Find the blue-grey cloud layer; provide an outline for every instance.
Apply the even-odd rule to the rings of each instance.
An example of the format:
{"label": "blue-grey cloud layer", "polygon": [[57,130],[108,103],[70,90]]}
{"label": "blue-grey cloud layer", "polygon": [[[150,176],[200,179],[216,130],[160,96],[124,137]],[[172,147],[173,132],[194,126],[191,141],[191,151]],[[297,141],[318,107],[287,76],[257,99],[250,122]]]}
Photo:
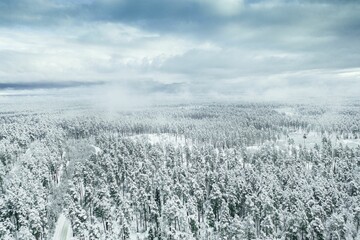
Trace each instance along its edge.
{"label": "blue-grey cloud layer", "polygon": [[[159,91],[162,85],[165,92],[187,91],[191,93],[232,94],[236,95],[244,92],[259,93],[267,92],[271,96],[285,92],[321,90],[327,95],[341,86],[346,94],[353,94],[360,82],[360,3],[356,1],[304,1],[276,0],[272,1],[250,0],[225,0],[221,1],[201,0],[149,0],[145,1],[127,0],[81,0],[77,1],[43,0],[2,0],[0,4],[0,28],[11,31],[11,37],[17,37],[16,31],[36,32],[41,37],[55,31],[50,39],[64,39],[61,43],[49,44],[48,49],[54,60],[55,69],[62,73],[55,81],[71,81],[76,73],[77,81],[111,81],[142,82],[142,86],[153,86],[152,82],[159,82],[157,87],[143,87],[144,92]],[[43,63],[32,66],[30,62],[32,57],[36,58],[39,53],[34,56],[19,47],[19,52],[15,47],[10,51],[4,45],[0,52],[3,65],[14,69],[12,73],[5,69],[0,82],[15,81],[22,82],[25,74],[34,82],[53,77],[40,68]],[[83,55],[73,61],[80,66],[74,70],[57,59],[50,48],[59,47],[58,52],[64,49],[70,52],[78,46],[89,47],[92,52],[83,49]],[[125,32],[130,31],[128,39],[123,31],[114,37],[112,33],[117,30],[119,24],[125,27]],[[166,52],[171,44],[178,50],[173,53]],[[29,59],[25,63],[14,66],[21,59]],[[62,61],[74,59],[72,54]],[[162,44],[167,47],[161,54]],[[101,30],[109,24],[109,30]],[[105,47],[104,56],[99,55]],[[129,48],[133,52],[125,54]],[[170,85],[160,83],[169,81]],[[159,51],[154,54],[153,48]],[[92,53],[96,50],[98,55]]]}
{"label": "blue-grey cloud layer", "polygon": [[47,89],[61,89],[65,88],[84,87],[98,85],[102,85],[105,83],[101,82],[90,82],[92,83],[84,82],[63,81],[59,82],[51,82],[53,81],[47,82],[43,81],[41,82],[18,82],[0,83],[0,90],[26,90]]}

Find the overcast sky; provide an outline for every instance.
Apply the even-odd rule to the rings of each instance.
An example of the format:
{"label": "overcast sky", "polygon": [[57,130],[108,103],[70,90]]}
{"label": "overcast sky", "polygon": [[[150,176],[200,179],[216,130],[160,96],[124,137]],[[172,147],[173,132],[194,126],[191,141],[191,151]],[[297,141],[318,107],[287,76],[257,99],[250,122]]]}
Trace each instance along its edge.
{"label": "overcast sky", "polygon": [[81,87],[88,85],[113,86],[146,95],[165,93],[184,97],[205,96],[211,99],[219,99],[223,97],[256,96],[271,98],[298,96],[332,96],[345,95],[354,96],[360,92],[360,1],[272,0],[134,0],[0,0],[0,90],[41,88],[45,89]]}

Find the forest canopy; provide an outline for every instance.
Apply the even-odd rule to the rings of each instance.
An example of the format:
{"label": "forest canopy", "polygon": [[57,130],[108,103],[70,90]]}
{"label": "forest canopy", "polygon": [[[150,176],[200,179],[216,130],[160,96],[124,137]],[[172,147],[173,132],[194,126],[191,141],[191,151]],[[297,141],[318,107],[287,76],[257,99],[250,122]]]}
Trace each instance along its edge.
{"label": "forest canopy", "polygon": [[360,112],[357,104],[352,102],[335,108],[326,105],[250,103],[230,104],[165,105],[119,112],[109,115],[86,107],[62,108],[50,111],[12,110],[3,109],[0,118],[0,239],[52,239],[58,218],[62,215],[69,221],[75,239],[253,239],[358,239],[360,235]]}

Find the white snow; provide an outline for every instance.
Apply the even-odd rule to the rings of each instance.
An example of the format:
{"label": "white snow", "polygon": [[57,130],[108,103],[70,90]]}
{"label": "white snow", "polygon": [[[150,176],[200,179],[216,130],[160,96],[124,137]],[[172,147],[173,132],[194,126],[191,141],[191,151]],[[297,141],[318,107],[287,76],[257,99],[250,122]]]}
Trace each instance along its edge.
{"label": "white snow", "polygon": [[130,138],[134,140],[145,140],[149,142],[149,143],[153,145],[160,144],[171,144],[176,147],[183,147],[187,145],[190,147],[192,146],[192,142],[191,139],[186,139],[184,135],[176,135],[167,133],[163,133],[161,134],[143,134],[135,135],[131,137]]}
{"label": "white snow", "polygon": [[72,234],[73,235],[70,221],[66,218],[64,214],[60,214],[56,226],[53,240],[69,240],[72,238]]}
{"label": "white snow", "polygon": [[[321,145],[322,139],[322,134],[314,131],[310,131],[309,134],[302,130],[297,130],[299,131],[292,132],[288,134],[290,139],[293,139],[295,145],[304,145],[304,141],[305,143],[306,147],[311,148],[315,146],[315,144]],[[303,137],[305,133],[306,137],[305,142]]]}
{"label": "white snow", "polygon": [[343,139],[338,141],[344,145],[351,147],[355,147],[360,146],[360,139]]}
{"label": "white snow", "polygon": [[102,153],[102,149],[101,149],[98,147],[94,145],[89,145],[94,149],[94,153],[97,155]]}
{"label": "white snow", "polygon": [[145,240],[147,236],[147,233],[140,233],[132,232],[134,233],[130,233],[130,240]]}
{"label": "white snow", "polygon": [[246,147],[247,151],[250,151],[248,152],[253,153],[259,150],[260,148],[260,146],[256,145],[252,146],[250,146]]}
{"label": "white snow", "polygon": [[297,145],[304,145],[304,141],[303,137],[305,133],[306,135],[305,144],[307,148],[311,148],[315,146],[315,144],[317,144],[321,146],[323,137],[325,136],[329,139],[330,139],[333,145],[333,146],[337,146],[341,143],[345,146],[347,146],[351,148],[356,148],[354,147],[360,146],[360,139],[336,139],[336,138],[335,134],[327,134],[323,135],[319,132],[314,131],[310,131],[309,134],[302,130],[299,130],[288,134],[290,138],[294,140],[296,146]]}
{"label": "white snow", "polygon": [[293,116],[297,114],[294,108],[286,107],[282,107],[284,108],[278,108],[274,110],[281,114],[283,114],[287,116]]}
{"label": "white snow", "polygon": [[57,184],[59,187],[61,179],[63,172],[63,164],[61,164],[58,170],[56,175],[57,179]]}
{"label": "white snow", "polygon": [[307,162],[305,166],[306,166],[306,169],[310,171],[311,169],[312,171],[313,163],[309,162]]}

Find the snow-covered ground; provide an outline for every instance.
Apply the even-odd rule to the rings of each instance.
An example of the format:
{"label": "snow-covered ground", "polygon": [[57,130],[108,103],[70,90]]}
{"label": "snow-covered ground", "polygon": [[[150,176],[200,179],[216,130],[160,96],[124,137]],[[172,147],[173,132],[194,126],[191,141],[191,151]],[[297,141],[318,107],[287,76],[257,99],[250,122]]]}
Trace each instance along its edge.
{"label": "snow-covered ground", "polygon": [[145,140],[149,142],[149,143],[153,145],[158,144],[171,144],[176,147],[183,147],[187,145],[191,148],[192,143],[191,139],[184,138],[186,137],[182,135],[176,135],[167,133],[163,133],[161,134],[142,134],[131,136],[130,138],[134,140]]}
{"label": "snow-covered ground", "polygon": [[293,116],[297,114],[295,109],[293,108],[288,107],[284,107],[282,108],[278,108],[274,110],[281,114],[283,114],[287,116]]}
{"label": "snow-covered ground", "polygon": [[72,230],[70,221],[66,218],[64,214],[60,214],[56,226],[53,240],[70,240],[72,237]]}
{"label": "snow-covered ground", "polygon": [[96,154],[97,155],[102,153],[102,150],[98,147],[94,145],[90,145],[93,149],[94,150],[94,154]]}
{"label": "snow-covered ground", "polygon": [[343,144],[344,145],[349,146],[347,147],[354,148],[360,146],[360,139],[341,139],[343,140],[339,140],[338,142]]}
{"label": "snow-covered ground", "polygon": [[130,240],[145,240],[147,237],[147,233],[141,233],[131,232],[129,238],[130,236]]}
{"label": "snow-covered ground", "polygon": [[[293,139],[295,145],[304,145],[309,148],[313,148],[315,145],[316,144],[321,145],[322,139],[321,133],[320,133],[313,131],[306,133],[305,131],[299,130],[300,131],[293,132],[288,135],[289,136],[288,139]],[[304,139],[304,134],[306,135],[306,139]]]}
{"label": "snow-covered ground", "polygon": [[[293,147],[297,148],[301,145],[305,145],[308,149],[313,148],[316,144],[321,146],[322,144],[323,135],[319,132],[311,131],[308,133],[299,129],[298,131],[292,132],[285,136],[275,142],[266,141],[264,144],[258,145],[247,146],[246,148],[247,152],[252,154],[258,151],[263,147],[270,144],[270,145],[275,144],[275,148],[278,150],[289,150],[289,140],[292,139],[293,141]],[[341,143],[344,147],[347,146],[351,148],[355,148],[360,146],[360,139],[336,139],[336,136],[333,134],[327,134],[327,138],[331,140],[333,146],[339,146]],[[306,134],[306,138],[304,142],[304,134]],[[310,168],[312,166],[307,166]],[[290,153],[291,156],[291,150]]]}
{"label": "snow-covered ground", "polygon": [[[288,134],[288,137],[285,136],[284,139],[278,140],[277,142],[282,144],[280,145],[287,144],[288,139],[293,139],[294,141],[294,145],[302,145],[305,143],[306,148],[311,148],[315,146],[315,144],[317,144],[321,146],[322,142],[323,136],[320,132],[312,131],[308,133],[305,132],[305,131],[299,130],[298,131],[292,132]],[[360,139],[337,139],[335,135],[333,134],[327,134],[326,137],[331,140],[333,146],[337,146],[341,143],[343,146],[347,146],[351,148],[354,148],[360,146]],[[306,139],[303,138],[304,134],[306,134]]]}
{"label": "snow-covered ground", "polygon": [[246,147],[246,149],[248,152],[253,153],[259,150],[260,148],[260,146],[256,145],[252,146],[250,146]]}
{"label": "snow-covered ground", "polygon": [[[294,132],[289,133],[288,136],[284,136],[282,139],[278,139],[275,143],[275,147],[280,150],[280,149],[284,150],[288,149],[290,139],[294,140],[294,146],[304,145],[308,148],[313,148],[316,144],[321,146],[323,137],[320,132],[311,131],[308,133],[302,130],[299,130]],[[154,145],[158,144],[163,145],[171,144],[176,147],[183,147],[186,145],[191,148],[192,144],[192,139],[187,139],[182,135],[177,135],[166,133],[161,134],[140,134],[129,137],[134,140],[144,140]],[[334,145],[338,145],[342,142],[343,146],[348,146],[352,148],[360,146],[360,139],[338,139],[333,135],[329,135],[330,138]],[[254,145],[246,147],[246,150],[250,153],[254,153],[258,151],[263,146],[267,144],[272,144],[271,142],[267,142],[262,145]],[[95,150],[95,153],[101,152],[102,150],[92,145]],[[306,139],[303,138],[304,134],[306,134]]]}

